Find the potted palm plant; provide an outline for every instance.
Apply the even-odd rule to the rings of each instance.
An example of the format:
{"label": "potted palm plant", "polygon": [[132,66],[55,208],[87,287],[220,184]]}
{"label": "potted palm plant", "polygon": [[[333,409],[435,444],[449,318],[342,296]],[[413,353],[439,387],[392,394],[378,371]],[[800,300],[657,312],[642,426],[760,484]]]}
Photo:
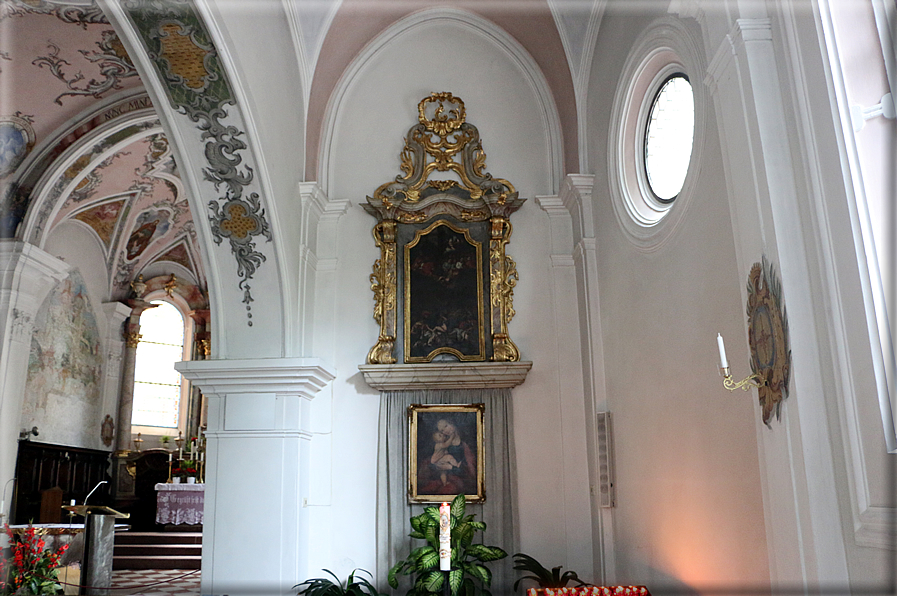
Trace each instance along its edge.
{"label": "potted palm plant", "polygon": [[486,530],[486,523],[475,520],[475,514],[465,515],[466,497],[462,494],[455,497],[450,507],[451,570],[447,572],[439,571],[439,546],[438,542],[439,510],[435,507],[426,507],[420,515],[411,518],[412,531],[408,536],[427,542],[422,546],[413,549],[406,559],[398,561],[389,571],[388,582],[393,589],[398,588],[398,575],[415,575],[406,596],[437,596],[443,593],[443,586],[447,574],[452,596],[491,596],[490,587],[492,574],[485,563],[505,558],[508,554],[499,547],[472,543],[476,532]]}
{"label": "potted palm plant", "polygon": [[513,586],[515,592],[522,581],[527,580],[536,582],[539,588],[566,588],[569,582],[573,582],[578,587],[591,585],[581,581],[575,571],[569,570],[561,574],[562,566],[553,567],[550,571],[531,556],[522,553],[518,553],[513,556],[515,569],[529,574],[518,579]]}
{"label": "potted palm plant", "polygon": [[366,579],[362,577],[356,577],[356,572],[362,571],[370,576],[371,574],[364,570],[355,569],[349,575],[345,583],[341,582],[337,576],[329,570],[322,569],[333,578],[319,578],[309,579],[292,587],[298,589],[297,596],[381,596],[375,587]]}

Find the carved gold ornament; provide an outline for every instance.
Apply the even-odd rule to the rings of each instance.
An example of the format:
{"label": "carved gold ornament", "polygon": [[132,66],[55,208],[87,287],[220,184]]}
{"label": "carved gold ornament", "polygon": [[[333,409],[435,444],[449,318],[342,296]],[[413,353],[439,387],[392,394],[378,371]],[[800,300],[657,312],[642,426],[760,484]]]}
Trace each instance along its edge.
{"label": "carved gold ornament", "polygon": [[[492,177],[485,169],[486,156],[476,127],[467,122],[464,102],[450,93],[432,93],[418,104],[418,123],[409,129],[399,160],[400,175],[377,188],[362,207],[378,220],[372,232],[381,257],[375,261],[370,278],[374,299],[374,318],[380,328],[378,339],[367,356],[367,364],[394,364],[400,355],[395,353],[398,346],[403,362],[427,362],[440,355],[466,360],[486,359],[505,362],[518,361],[521,355],[508,334],[508,324],[514,316],[513,291],[518,279],[515,262],[505,253],[512,229],[509,218],[525,202],[507,180]],[[481,271],[476,292],[479,337],[486,337],[486,349],[466,353],[450,345],[437,345],[423,355],[411,355],[411,334],[420,332],[420,320],[411,321],[410,305],[419,298],[411,294],[410,278],[413,258],[407,248],[413,247],[422,236],[445,225],[456,233],[453,242],[462,237],[477,247],[477,271]],[[425,330],[433,336],[454,333],[459,345],[467,341],[473,324],[465,321],[463,328],[452,328],[450,315],[444,323],[430,323]],[[401,285],[406,289],[400,304],[397,288]],[[452,263],[438,262],[426,266],[448,267]],[[430,179],[432,172],[440,172],[439,179]],[[468,270],[473,264],[454,263]]]}
{"label": "carved gold ornament", "polygon": [[791,359],[787,319],[783,302],[780,282],[771,264],[764,257],[761,263],[755,263],[749,273],[747,286],[748,292],[747,309],[748,337],[751,355],[751,370],[756,375],[759,384],[758,391],[763,421],[768,427],[773,414],[780,420],[782,403],[787,396],[790,377]]}
{"label": "carved gold ornament", "polygon": [[141,333],[130,331],[125,333],[125,338],[127,348],[137,348],[142,337]]}

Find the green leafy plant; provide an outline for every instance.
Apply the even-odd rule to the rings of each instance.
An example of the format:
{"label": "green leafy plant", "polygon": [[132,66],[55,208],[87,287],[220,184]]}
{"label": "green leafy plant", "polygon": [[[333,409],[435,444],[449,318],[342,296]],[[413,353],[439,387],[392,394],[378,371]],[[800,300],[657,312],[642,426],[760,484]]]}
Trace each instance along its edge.
{"label": "green leafy plant", "polygon": [[322,569],[334,579],[325,578],[316,578],[307,580],[294,586],[293,590],[299,588],[298,595],[313,596],[380,596],[375,587],[366,579],[362,577],[356,578],[356,572],[362,571],[370,576],[372,575],[365,570],[354,569],[349,575],[345,583],[341,582],[335,574],[329,570]]}
{"label": "green leafy plant", "polygon": [[34,527],[30,525],[17,537],[6,524],[5,528],[10,542],[12,556],[6,564],[0,561],[0,594],[31,595],[61,594],[63,590],[57,579],[57,568],[61,557],[69,545],[64,545],[55,552],[45,548],[44,540],[36,536]]}
{"label": "green leafy plant", "polygon": [[[452,596],[491,596],[490,588],[492,573],[484,563],[505,558],[508,554],[499,547],[473,543],[475,532],[486,530],[486,523],[475,521],[475,514],[465,515],[466,497],[462,494],[455,497],[450,507],[451,547],[451,570],[447,573]],[[410,519],[413,531],[408,535],[413,538],[425,540],[426,544],[412,550],[408,558],[399,561],[389,570],[388,583],[393,589],[398,587],[398,575],[415,575],[407,596],[441,595],[446,573],[439,570],[439,508],[430,506],[425,508],[424,512]]]}
{"label": "green leafy plant", "polygon": [[575,582],[577,587],[591,585],[579,579],[575,571],[569,570],[561,574],[562,566],[553,567],[550,571],[531,556],[521,553],[513,554],[514,564],[514,569],[531,574],[518,579],[512,588],[516,591],[520,583],[525,580],[531,580],[536,582],[540,588],[565,588],[570,581]]}

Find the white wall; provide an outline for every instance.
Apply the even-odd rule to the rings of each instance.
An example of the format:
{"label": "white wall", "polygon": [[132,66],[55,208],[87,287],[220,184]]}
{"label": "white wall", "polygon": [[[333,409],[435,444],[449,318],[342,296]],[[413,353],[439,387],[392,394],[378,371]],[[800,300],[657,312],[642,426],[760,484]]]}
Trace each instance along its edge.
{"label": "white wall", "polygon": [[[678,199],[667,219],[682,217],[663,244],[650,252],[637,247],[619,224],[611,201],[621,200],[610,178],[607,161],[611,108],[628,49],[661,13],[617,14],[608,10],[602,23],[590,80],[588,116],[591,164],[596,179],[593,194],[608,408],[614,417],[614,448],[616,459],[616,506],[613,512],[616,582],[647,584],[653,593],[711,587],[761,589],[769,583],[760,470],[755,432],[754,393],[724,391],[717,370],[716,333],[727,337],[733,374],[739,378],[749,374],[749,357],[744,326],[744,306],[739,291],[748,275],[737,264],[714,112],[709,104],[698,116],[704,123],[700,161],[692,164],[694,179]],[[689,73],[694,86],[701,86],[701,72]],[[691,28],[699,44],[701,38],[692,21]]]}
{"label": "white wall", "polygon": [[[468,122],[478,126],[487,157],[486,170],[510,181],[528,202],[511,219],[515,230],[507,251],[517,262],[520,279],[514,294],[515,318],[510,325],[510,335],[520,349],[522,359],[535,363],[525,383],[513,391],[513,411],[517,450],[518,494],[521,549],[549,563],[578,568],[588,578],[591,574],[591,539],[569,546],[566,532],[591,527],[587,497],[583,508],[566,511],[562,503],[550,497],[567,483],[581,486],[580,494],[588,495],[586,463],[583,452],[564,452],[561,435],[561,377],[581,374],[575,365],[568,371],[558,367],[556,351],[562,342],[579,342],[578,337],[561,336],[554,324],[549,268],[548,218],[534,202],[534,196],[558,191],[548,184],[555,174],[550,169],[550,134],[543,106],[525,70],[494,40],[465,21],[426,21],[392,35],[384,46],[364,57],[364,67],[346,82],[342,96],[337,91],[334,127],[323,167],[329,197],[348,200],[354,204],[340,222],[336,337],[341,338],[332,357],[339,374],[333,385],[333,552],[312,553],[323,565],[374,567],[376,447],[379,395],[365,385],[358,370],[379,332],[372,317],[373,299],[368,278],[378,253],[369,232],[376,221],[356,206],[381,184],[397,176],[403,135],[417,122],[417,103],[433,91],[450,91],[465,102]],[[557,463],[568,457],[579,464],[579,474],[569,479]],[[327,360],[332,354],[317,354]]]}

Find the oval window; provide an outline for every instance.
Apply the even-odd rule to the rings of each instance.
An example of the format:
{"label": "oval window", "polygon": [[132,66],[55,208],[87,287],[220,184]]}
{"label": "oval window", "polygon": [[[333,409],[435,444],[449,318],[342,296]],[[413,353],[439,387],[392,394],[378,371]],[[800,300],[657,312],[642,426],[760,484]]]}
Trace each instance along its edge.
{"label": "oval window", "polygon": [[662,203],[667,204],[675,200],[682,188],[688,171],[693,146],[695,117],[693,92],[687,76],[681,73],[676,73],[667,78],[660,87],[652,103],[646,127],[644,165],[648,185],[655,199]]}

